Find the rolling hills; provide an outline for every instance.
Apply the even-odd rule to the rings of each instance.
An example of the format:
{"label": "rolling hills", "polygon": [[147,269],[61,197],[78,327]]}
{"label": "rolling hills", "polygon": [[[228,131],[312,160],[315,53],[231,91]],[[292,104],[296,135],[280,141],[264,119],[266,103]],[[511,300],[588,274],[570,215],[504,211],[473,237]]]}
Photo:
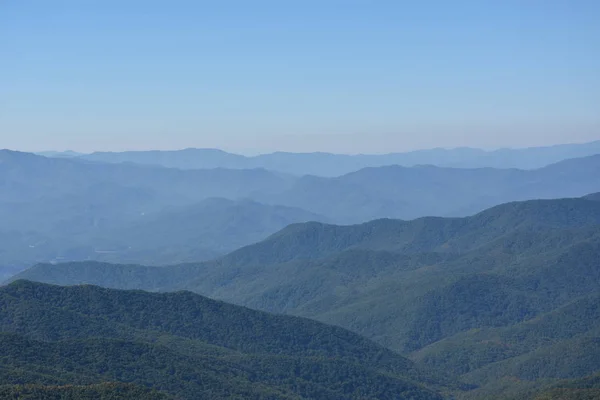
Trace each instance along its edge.
{"label": "rolling hills", "polygon": [[[42,385],[41,391],[68,384],[84,387],[83,391],[108,389],[98,386],[121,382],[157,390],[177,398],[200,399],[302,399],[306,398],[357,399],[393,399],[397,398],[442,399],[440,395],[421,384],[443,390],[459,388],[450,381],[422,370],[406,359],[353,333],[306,319],[273,315],[208,299],[188,292],[161,294],[136,291],[118,291],[91,286],[61,287],[23,281],[19,281],[0,288],[0,343],[3,350],[0,359],[0,376],[4,386],[0,391],[32,391],[35,387],[14,385]],[[126,386],[126,390],[141,390]]]}
{"label": "rolling hills", "polygon": [[[0,154],[0,244],[0,276],[6,276],[34,263],[76,260],[91,260],[130,263],[168,264],[209,259],[264,238],[289,223],[311,220],[347,224],[382,218],[410,219],[427,215],[462,217],[504,202],[537,198],[575,197],[600,190],[600,156],[568,160],[536,170],[494,169],[464,169],[423,166],[410,168],[395,166],[364,169],[334,178],[322,178],[314,176],[295,177],[262,169],[246,170],[227,169],[185,170],[127,163],[114,164],[94,162],[78,158],[48,158],[31,154],[2,150]],[[161,240],[156,232],[166,233]]]}
{"label": "rolling hills", "polygon": [[[191,206],[212,197],[244,198],[256,191],[268,192],[273,189],[285,186],[286,178],[263,170],[207,170],[185,171],[155,167],[128,165],[100,164],[71,159],[53,159],[26,153],[0,151],[0,218],[3,222],[0,235],[11,236],[16,243],[0,248],[1,253],[10,251],[20,244],[25,248],[18,250],[16,257],[0,256],[0,265],[17,265],[29,262],[33,259],[50,260],[55,257],[73,258],[67,254],[71,245],[94,246],[93,237],[139,222],[144,215],[162,212],[167,208]],[[84,258],[74,250],[78,259]],[[26,255],[21,259],[20,252]]]}
{"label": "rolling hills", "polygon": [[424,367],[456,373],[467,383],[478,386],[470,398],[502,398],[508,391],[501,383],[508,379],[519,379],[519,391],[542,390],[563,379],[581,378],[597,372],[600,367],[595,363],[600,326],[598,295],[600,291],[600,203],[588,197],[506,203],[466,218],[427,217],[409,221],[383,219],[359,225],[341,226],[312,222],[292,225],[256,244],[244,247],[212,262],[184,264],[168,267],[148,267],[90,263],[38,265],[15,277],[61,284],[90,283],[108,287],[165,291],[184,289],[258,309],[308,317],[347,328],[408,356]]}
{"label": "rolling hills", "polygon": [[[280,178],[265,171],[182,171],[127,165],[107,165],[64,159],[50,159],[25,153],[2,151],[0,155],[0,218],[3,223],[0,229],[0,274],[16,271],[37,262],[95,259],[120,262],[168,263],[209,259],[237,248],[260,240],[290,223],[326,218],[289,207],[262,205],[244,198],[261,185],[261,176],[266,178],[265,184],[280,188]],[[212,197],[217,193],[240,200]]]}

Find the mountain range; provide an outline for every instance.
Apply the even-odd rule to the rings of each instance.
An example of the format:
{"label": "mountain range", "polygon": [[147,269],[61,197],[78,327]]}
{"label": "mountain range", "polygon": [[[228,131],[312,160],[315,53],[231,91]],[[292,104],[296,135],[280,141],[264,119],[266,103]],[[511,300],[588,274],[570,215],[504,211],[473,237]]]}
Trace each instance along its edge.
{"label": "mountain range", "polygon": [[459,380],[477,389],[459,394],[459,398],[527,398],[569,379],[582,379],[600,371],[600,202],[595,194],[580,198],[512,202],[494,207],[470,217],[460,218],[425,217],[409,221],[382,219],[356,225],[342,226],[312,222],[291,225],[261,242],[242,248],[214,261],[159,267],[97,263],[39,264],[13,278],[67,285],[86,283],[115,288],[158,291],[189,290],[211,297],[262,310],[305,317],[340,326],[365,336],[412,359],[420,368],[453,373]]}
{"label": "mountain range", "polygon": [[489,168],[467,169],[426,166],[414,167],[389,166],[364,169],[335,178],[309,176],[297,177],[263,169],[246,170],[224,169],[184,170],[128,163],[114,164],[88,161],[77,158],[51,158],[5,150],[0,152],[0,246],[0,275],[5,277],[37,262],[87,260],[134,263],[165,264],[204,260],[220,256],[234,249],[260,240],[291,223],[313,221],[343,224],[358,223],[380,218],[410,219],[429,215],[458,217],[470,215],[503,202],[540,198],[575,197],[600,190],[600,155],[562,161],[537,170],[497,169]]}
{"label": "mountain range", "polygon": [[247,169],[262,168],[294,175],[311,175],[329,177],[335,177],[369,167],[378,167],[392,165],[399,165],[409,167],[420,165],[433,165],[442,167],[465,168],[478,168],[487,167],[504,169],[508,168],[535,169],[567,159],[600,154],[600,140],[588,143],[560,145],[517,149],[501,149],[490,151],[466,147],[451,149],[438,148],[400,153],[369,155],[365,154],[353,155],[322,153],[293,153],[279,152],[249,157],[216,149],[198,149],[192,148],[173,151],[156,151],[97,152],[89,154],[76,153],[71,151],[63,152],[45,152],[40,154],[53,157],[77,157],[89,160],[114,163],[130,162],[149,165],[159,165],[172,168],[189,169],[209,169],[214,168]]}
{"label": "mountain range", "polygon": [[379,218],[411,219],[426,216],[468,216],[489,207],[510,201],[581,196],[600,189],[600,155],[568,160],[534,170],[498,169],[487,168],[475,169],[442,168],[430,166],[412,167],[391,166],[375,168],[367,168],[336,178],[302,177],[284,191],[256,197],[259,201],[302,208],[328,217],[338,223],[357,223]]}

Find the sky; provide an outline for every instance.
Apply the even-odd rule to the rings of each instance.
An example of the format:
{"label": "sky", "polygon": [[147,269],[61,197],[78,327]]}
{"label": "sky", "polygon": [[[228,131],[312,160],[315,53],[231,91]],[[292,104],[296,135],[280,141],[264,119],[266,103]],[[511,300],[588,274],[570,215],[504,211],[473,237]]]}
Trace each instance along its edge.
{"label": "sky", "polygon": [[380,153],[438,147],[521,147],[600,140],[600,0],[357,1],[315,0],[264,1],[100,0],[0,0],[0,148],[34,151],[71,149],[84,152],[211,147],[249,154],[273,151],[327,151],[341,153]]}

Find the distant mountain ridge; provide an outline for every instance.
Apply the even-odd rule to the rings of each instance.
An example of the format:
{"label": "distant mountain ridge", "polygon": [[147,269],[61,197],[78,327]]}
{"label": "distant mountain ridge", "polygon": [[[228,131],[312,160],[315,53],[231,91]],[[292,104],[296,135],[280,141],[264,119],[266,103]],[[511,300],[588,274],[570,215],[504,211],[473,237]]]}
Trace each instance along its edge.
{"label": "distant mountain ridge", "polygon": [[[130,163],[112,164],[72,158],[51,158],[3,150],[0,154],[0,249],[0,277],[38,262],[77,260],[94,260],[129,263],[168,264],[214,258],[241,246],[260,240],[289,223],[312,220],[341,224],[359,223],[380,218],[412,219],[424,216],[464,217],[504,202],[542,198],[576,197],[600,191],[600,155],[567,160],[534,170],[480,168],[476,169],[445,168],[430,166],[412,167],[390,166],[364,169],[335,178],[305,176],[300,178],[263,169],[244,170],[221,169],[183,170]],[[222,198],[223,207],[208,207],[206,201],[211,198]],[[157,231],[168,232],[168,237],[161,241]]]}
{"label": "distant mountain ridge", "polygon": [[48,157],[61,158],[68,158],[85,156],[87,154],[83,153],[77,152],[71,150],[67,150],[65,151],[51,151],[39,152],[35,153],[35,154]]}
{"label": "distant mountain ridge", "polygon": [[540,169],[530,170],[484,168],[474,169],[444,168],[431,166],[413,167],[390,166],[364,169],[335,178],[325,178],[306,176],[299,179],[282,192],[257,197],[262,202],[297,207],[332,218],[337,223],[358,223],[382,217],[404,219],[412,219],[424,216],[460,217],[473,214],[495,205],[512,201],[569,197],[577,197],[597,191],[600,186],[600,154],[588,157],[566,160]]}
{"label": "distant mountain ridge", "polygon": [[591,194],[585,196],[586,199],[596,201],[600,201],[600,192]]}
{"label": "distant mountain ridge", "polygon": [[[285,176],[261,170],[227,170],[223,169],[188,171],[130,164],[114,165],[76,159],[48,158],[27,153],[0,150],[0,219],[3,223],[0,229],[0,267],[6,265],[13,269],[35,262],[66,259],[111,258],[111,252],[96,253],[96,251],[117,250],[131,246],[140,238],[136,237],[121,243],[118,235],[132,236],[141,225],[153,220],[155,231],[160,223],[160,213],[165,211],[162,229],[170,223],[172,232],[176,227],[172,221],[178,210],[189,213],[188,218],[177,217],[184,222],[183,231],[198,218],[206,219],[198,224],[214,222],[221,218],[222,223],[242,223],[244,213],[255,212],[261,207],[240,199],[248,198],[256,191],[263,193],[281,189],[288,184]],[[181,261],[211,258],[243,244],[259,240],[289,223],[315,218],[309,212],[265,205],[260,211],[265,219],[255,226],[237,227],[240,234],[231,240],[208,244],[193,243],[194,256],[188,247]],[[139,257],[134,254],[127,255],[139,262],[158,256],[159,246]],[[223,208],[213,206],[209,213],[208,203],[201,203],[215,197],[222,197]],[[194,240],[194,235],[185,237],[181,235],[171,237],[181,245]],[[207,233],[200,227],[195,238]],[[243,238],[246,227],[253,235]],[[144,246],[135,246],[132,251],[143,250]],[[197,213],[202,209],[207,210],[203,216]],[[151,234],[150,230],[140,232],[146,235]],[[261,235],[261,225],[265,230]]]}
{"label": "distant mountain ridge", "polygon": [[329,177],[339,176],[367,167],[377,167],[389,165],[399,165],[409,167],[428,164],[443,167],[466,168],[478,168],[485,167],[502,168],[535,169],[570,158],[576,158],[600,154],[600,140],[592,142],[580,144],[566,144],[550,146],[513,149],[506,148],[489,151],[467,147],[450,149],[437,148],[400,153],[347,155],[318,152],[312,153],[300,153],[278,152],[253,156],[245,156],[216,149],[199,149],[193,148],[171,151],[157,151],[97,152],[83,155],[71,152],[53,152],[41,153],[48,156],[79,157],[96,161],[116,163],[129,162],[185,169],[226,168],[240,169],[261,168],[297,175],[311,175]]}

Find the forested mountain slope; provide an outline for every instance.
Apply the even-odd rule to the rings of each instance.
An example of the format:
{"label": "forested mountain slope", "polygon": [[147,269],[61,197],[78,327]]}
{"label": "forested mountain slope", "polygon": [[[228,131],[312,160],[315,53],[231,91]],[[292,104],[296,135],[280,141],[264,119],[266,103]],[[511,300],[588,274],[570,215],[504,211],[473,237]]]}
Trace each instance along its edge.
{"label": "forested mountain slope", "polygon": [[205,399],[305,399],[327,398],[336,399],[442,399],[439,395],[416,382],[443,390],[459,388],[451,382],[421,370],[410,361],[347,330],[300,318],[273,315],[208,299],[188,292],[160,294],[137,291],[120,291],[89,286],[59,287],[19,280],[0,289],[0,348],[0,376],[4,384],[69,385],[92,385],[108,381],[125,382],[156,389],[178,397]]}
{"label": "forested mountain slope", "polygon": [[5,399],[34,400],[84,400],[88,399],[95,400],[132,400],[136,399],[153,400],[171,400],[175,398],[164,393],[131,384],[117,383],[109,382],[111,383],[105,383],[86,385],[0,385],[0,398]]}
{"label": "forested mountain slope", "polygon": [[345,327],[410,356],[421,365],[461,375],[466,382],[479,386],[476,392],[485,398],[503,392],[498,383],[510,376],[522,379],[521,389],[532,389],[542,381],[548,384],[564,378],[577,378],[597,372],[598,366],[594,362],[600,330],[598,314],[600,289],[600,203],[583,198],[517,202],[500,205],[468,218],[423,218],[411,221],[379,220],[360,225],[339,226],[316,223],[295,224],[254,245],[248,246],[212,262],[162,267],[148,267],[85,263],[35,266],[18,277],[62,284],[90,283],[119,288],[161,290],[189,289],[209,296],[260,309],[309,317]]}

